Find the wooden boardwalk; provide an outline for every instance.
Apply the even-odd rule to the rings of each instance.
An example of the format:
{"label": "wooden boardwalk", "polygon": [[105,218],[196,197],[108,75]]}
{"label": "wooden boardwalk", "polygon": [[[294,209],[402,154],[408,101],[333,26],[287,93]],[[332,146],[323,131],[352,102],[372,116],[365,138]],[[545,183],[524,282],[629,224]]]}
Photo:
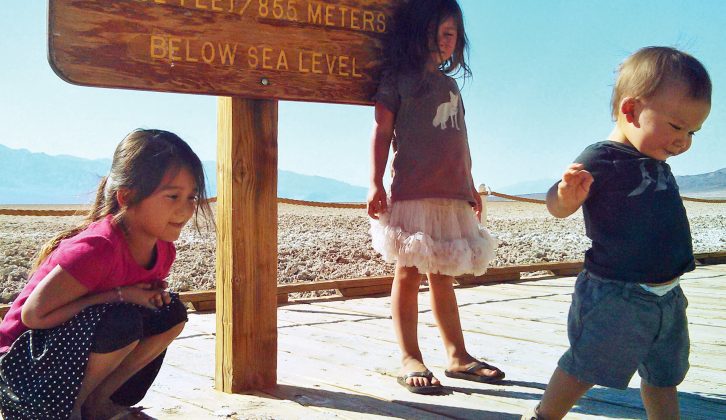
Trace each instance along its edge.
{"label": "wooden boardwalk", "polygon": [[[480,384],[444,377],[445,356],[429,304],[427,290],[420,293],[420,342],[429,367],[442,381],[449,392],[439,396],[412,395],[397,384],[398,352],[389,315],[389,296],[286,304],[278,309],[279,339],[277,388],[246,394],[226,394],[214,390],[215,313],[191,313],[187,327],[169,349],[167,360],[150,392],[141,403],[148,415],[160,419],[193,419],[248,418],[254,419],[379,418],[431,419],[438,418],[487,419],[519,419],[521,414],[539,400],[558,359],[567,347],[566,318],[575,277],[547,278],[536,281],[498,284],[456,289],[468,348],[472,354],[485,358],[506,371],[507,380],[499,385]],[[679,388],[683,419],[709,419],[726,418],[726,265],[701,266],[686,275],[682,285],[690,302],[688,310],[691,339],[691,368],[685,381]],[[566,418],[577,419],[609,418],[638,419],[646,417],[639,398],[639,379],[637,373],[626,391],[595,387]]]}

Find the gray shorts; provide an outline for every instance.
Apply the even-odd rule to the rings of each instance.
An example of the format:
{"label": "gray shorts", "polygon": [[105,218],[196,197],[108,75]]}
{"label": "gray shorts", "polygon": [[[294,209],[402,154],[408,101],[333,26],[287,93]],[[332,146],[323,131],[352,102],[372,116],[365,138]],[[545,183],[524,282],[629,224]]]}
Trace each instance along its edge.
{"label": "gray shorts", "polygon": [[582,381],[608,387],[625,389],[636,370],[646,383],[659,387],[674,387],[682,382],[689,367],[688,359],[690,345],[686,314],[687,301],[679,285],[662,297],[643,290],[638,284],[609,280],[597,277],[585,270],[578,275],[568,318],[568,335],[570,347],[558,362],[560,368]]}

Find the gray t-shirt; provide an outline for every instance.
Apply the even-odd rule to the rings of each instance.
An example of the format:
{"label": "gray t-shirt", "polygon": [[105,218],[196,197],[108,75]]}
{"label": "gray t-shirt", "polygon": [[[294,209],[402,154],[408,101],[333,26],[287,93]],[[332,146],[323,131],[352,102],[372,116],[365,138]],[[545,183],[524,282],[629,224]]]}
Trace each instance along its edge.
{"label": "gray t-shirt", "polygon": [[392,201],[428,198],[442,198],[459,199],[474,203],[474,186],[471,174],[471,158],[468,144],[463,105],[456,80],[438,71],[419,75],[401,75],[384,77],[374,98],[395,114],[394,136],[393,178],[390,190]]}

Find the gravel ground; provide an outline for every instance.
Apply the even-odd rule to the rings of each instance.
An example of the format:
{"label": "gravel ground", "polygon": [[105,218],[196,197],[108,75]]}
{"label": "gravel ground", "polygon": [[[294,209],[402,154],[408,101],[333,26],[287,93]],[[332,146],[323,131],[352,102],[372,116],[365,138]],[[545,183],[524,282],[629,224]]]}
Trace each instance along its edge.
{"label": "gravel ground", "polygon": [[[386,275],[393,275],[393,265],[383,262],[371,247],[368,231],[369,222],[364,210],[317,208],[280,204],[278,208],[278,284],[286,283]],[[501,239],[494,266],[560,261],[581,260],[590,243],[585,235],[581,211],[566,219],[555,219],[548,214],[544,205],[514,202],[488,202],[488,229]],[[57,232],[78,223],[81,217],[48,217],[0,216],[0,302],[5,303],[12,301],[24,286],[33,257],[39,246]],[[176,243],[178,256],[169,278],[170,289],[178,291],[214,289],[215,253],[215,235],[210,229],[198,232],[188,225]],[[686,202],[694,242],[694,251],[698,253],[726,250],[726,204],[711,204]]]}

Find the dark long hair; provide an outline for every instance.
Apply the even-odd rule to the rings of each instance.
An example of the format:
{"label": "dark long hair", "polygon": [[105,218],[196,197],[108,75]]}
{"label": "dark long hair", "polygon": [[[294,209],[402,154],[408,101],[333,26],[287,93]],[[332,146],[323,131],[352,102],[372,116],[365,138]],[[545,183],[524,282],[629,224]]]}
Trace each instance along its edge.
{"label": "dark long hair", "polygon": [[419,73],[424,70],[430,56],[430,49],[429,40],[432,33],[438,46],[438,28],[442,22],[448,18],[453,17],[457,27],[457,43],[452,57],[448,57],[441,65],[439,69],[447,75],[457,76],[460,72],[464,78],[471,77],[472,73],[466,61],[468,54],[468,40],[464,28],[462,11],[456,0],[408,0],[401,3],[394,13],[393,18],[393,27],[384,40],[384,71],[395,73]]}
{"label": "dark long hair", "polygon": [[198,197],[194,220],[195,228],[200,229],[199,218],[201,212],[205,220],[211,220],[211,210],[207,201],[205,186],[205,177],[201,161],[188,144],[175,134],[167,131],[152,129],[137,129],[130,133],[120,142],[115,151],[109,175],[103,178],[98,186],[94,203],[87,217],[78,225],[60,233],[45,244],[39,252],[33,264],[34,271],[50,253],[57,248],[61,240],[72,237],[84,230],[92,223],[112,214],[115,222],[122,227],[126,207],[121,207],[117,199],[117,192],[123,188],[131,191],[127,207],[132,207],[151,195],[158,187],[167,171],[173,171],[185,168],[190,171],[195,180],[198,191]]}

